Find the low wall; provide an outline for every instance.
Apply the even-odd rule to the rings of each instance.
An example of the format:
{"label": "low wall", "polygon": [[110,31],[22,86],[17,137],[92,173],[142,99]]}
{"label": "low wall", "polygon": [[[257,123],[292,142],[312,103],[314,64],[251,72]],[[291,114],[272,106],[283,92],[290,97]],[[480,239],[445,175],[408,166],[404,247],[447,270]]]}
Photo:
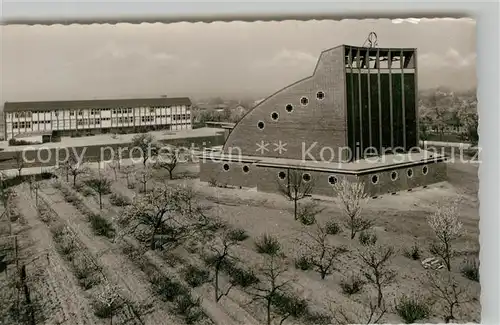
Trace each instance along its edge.
{"label": "low wall", "polygon": [[[336,182],[346,179],[353,182],[359,180],[365,183],[365,191],[371,196],[375,196],[410,189],[447,180],[447,167],[445,162],[428,162],[409,167],[391,168],[381,171],[357,175],[317,171],[303,171],[302,175],[307,173],[314,185],[312,194],[331,196],[335,196],[332,185]],[[286,184],[286,177],[280,180],[279,173],[287,174],[287,168],[261,167],[251,163],[208,160],[200,163],[200,180],[204,182],[216,182],[220,185],[225,185],[255,188],[259,191],[273,193],[279,192],[280,187]],[[411,176],[407,175],[410,168]]]}
{"label": "low wall", "polygon": [[[80,146],[67,146],[47,147],[43,145],[31,146],[27,146],[19,151],[0,151],[0,170],[16,169],[18,165],[17,160],[25,158],[23,168],[36,167],[50,167],[58,165],[58,162],[62,162],[68,159],[68,155],[72,156],[83,157],[85,161],[91,161],[108,160],[112,159],[113,153],[118,156],[118,152],[122,152],[122,158],[140,158],[142,154],[139,150],[129,150],[133,147],[131,143],[120,143],[120,144]],[[204,147],[220,146],[224,141],[223,133],[218,135],[186,138],[180,139],[174,139],[158,140],[162,144],[168,144],[176,146],[206,148]]]}

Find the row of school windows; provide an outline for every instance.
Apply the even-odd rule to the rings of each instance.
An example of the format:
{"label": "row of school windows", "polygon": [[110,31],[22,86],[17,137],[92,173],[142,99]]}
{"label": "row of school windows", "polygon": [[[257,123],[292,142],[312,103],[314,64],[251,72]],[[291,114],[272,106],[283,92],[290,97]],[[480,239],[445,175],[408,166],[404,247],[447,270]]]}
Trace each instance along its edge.
{"label": "row of school windows", "polygon": [[[90,115],[99,115],[100,112],[112,111],[112,114],[125,114],[133,112],[133,108],[120,108],[116,109],[105,108],[101,109],[90,109]],[[50,114],[52,111],[27,111],[23,112],[17,112],[12,115],[16,118],[31,118],[33,114]],[[172,108],[171,106],[163,107],[158,106],[148,108],[150,113],[154,113],[156,109],[165,109]],[[75,112],[76,113],[81,116],[84,115],[84,110],[73,111],[75,110],[69,112],[69,116],[75,116]],[[55,111],[54,114],[55,116],[59,116],[60,111]],[[10,119],[12,116],[10,113],[9,115]],[[181,109],[178,106],[177,109]],[[176,109],[176,107],[173,108]]]}
{"label": "row of school windows", "polygon": [[[120,117],[118,118],[110,118],[80,119],[76,120],[77,125],[94,125],[92,124],[100,125],[100,121],[107,121],[111,120],[113,124],[124,123],[133,123],[135,117]],[[13,129],[22,128],[30,128],[35,124],[50,124],[52,121],[29,121],[13,122]],[[179,114],[177,115],[162,115],[163,118],[168,117],[172,117],[173,121],[190,119],[190,114]],[[141,122],[153,122],[161,116],[156,117],[152,116],[141,116]],[[60,120],[59,124],[63,125],[64,120]],[[54,121],[56,125],[58,121]]]}

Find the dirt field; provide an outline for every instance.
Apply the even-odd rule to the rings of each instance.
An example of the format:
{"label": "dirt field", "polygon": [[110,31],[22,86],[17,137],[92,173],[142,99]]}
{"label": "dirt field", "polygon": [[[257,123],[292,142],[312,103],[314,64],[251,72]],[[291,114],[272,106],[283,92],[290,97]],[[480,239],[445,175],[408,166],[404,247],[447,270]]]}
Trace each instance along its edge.
{"label": "dirt field", "polygon": [[[14,187],[16,196],[12,203],[20,217],[13,225],[18,238],[18,261],[27,265],[28,281],[32,294],[40,305],[36,324],[108,324],[112,318],[112,324],[186,324],[191,320],[179,311],[179,305],[174,301],[165,300],[154,285],[159,278],[169,278],[185,284],[186,267],[194,265],[203,266],[211,237],[199,238],[199,245],[181,245],[170,251],[158,249],[153,251],[138,237],[122,231],[119,221],[129,208],[113,205],[108,194],[103,195],[103,208],[100,212],[98,195],[94,192],[86,195],[82,189],[77,190],[59,173],[59,179],[41,181],[37,194],[25,183]],[[328,237],[329,244],[346,247],[348,252],[339,256],[333,272],[324,279],[314,270],[301,271],[294,266],[294,262],[303,249],[304,231],[312,231],[315,226],[305,226],[293,218],[293,203],[278,195],[257,192],[252,189],[239,189],[212,187],[197,178],[198,168],[195,164],[176,167],[174,180],[169,180],[167,171],[155,171],[147,187],[182,184],[190,185],[196,191],[196,201],[210,218],[218,218],[231,227],[244,229],[249,237],[233,248],[234,254],[245,268],[257,270],[264,260],[263,255],[256,252],[255,240],[264,233],[276,236],[281,244],[288,269],[282,276],[289,282],[290,291],[307,300],[312,311],[330,316],[341,307],[358,322],[366,322],[363,311],[367,310],[367,301],[376,296],[376,290],[366,284],[359,293],[349,295],[343,294],[340,284],[346,276],[364,271],[358,257],[358,251],[365,249],[356,238],[351,240],[346,230]],[[373,229],[377,236],[377,243],[394,248],[396,252],[389,265],[396,275],[394,281],[383,290],[388,309],[380,322],[401,323],[401,319],[394,309],[394,304],[403,295],[420,294],[427,297],[431,294],[425,281],[427,272],[419,261],[431,256],[428,247],[434,237],[426,219],[440,203],[461,194],[460,217],[466,233],[454,245],[460,255],[453,259],[452,272],[458,280],[461,288],[467,288],[469,301],[455,307],[455,316],[461,322],[480,322],[479,284],[460,275],[460,267],[465,258],[477,257],[479,252],[478,231],[477,165],[454,163],[448,167],[449,181],[424,188],[370,199],[362,213],[375,221]],[[266,324],[265,304],[253,301],[249,291],[240,286],[235,286],[219,302],[215,302],[213,280],[189,289],[193,299],[201,298],[198,308],[204,315],[196,320],[197,324]],[[75,262],[62,253],[61,244],[55,236],[55,229],[63,224],[78,244],[78,250],[97,266],[99,280],[89,288],[83,288],[75,271]],[[95,298],[97,293],[109,286],[114,287],[125,302],[109,318],[96,315]],[[333,219],[343,225],[341,209],[333,198],[313,197],[302,200],[300,204],[314,200],[323,210],[316,218],[321,224]],[[141,185],[135,177],[135,188],[129,188],[122,172],[118,172],[116,181],[112,169],[106,168],[102,174],[112,181],[111,192],[118,193],[132,200],[140,195]],[[112,236],[96,235],[88,219],[93,214],[102,216],[117,232]],[[436,302],[425,322],[432,323],[443,322],[442,302]],[[422,251],[420,260],[411,260],[402,253],[416,243]],[[231,274],[222,272],[219,283],[227,287],[231,280]],[[89,174],[78,178],[78,185],[98,174],[96,167]],[[290,316],[283,324],[303,324],[304,320]],[[9,264],[8,275],[15,274],[15,265]],[[272,324],[279,324],[280,318],[276,318]],[[3,319],[0,324],[8,324]]]}

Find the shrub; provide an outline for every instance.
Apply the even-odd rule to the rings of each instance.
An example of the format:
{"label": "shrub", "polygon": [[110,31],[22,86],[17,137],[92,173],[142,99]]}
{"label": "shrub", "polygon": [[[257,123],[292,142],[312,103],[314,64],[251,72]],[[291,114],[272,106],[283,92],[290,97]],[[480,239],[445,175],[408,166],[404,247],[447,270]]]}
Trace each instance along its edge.
{"label": "shrub", "polygon": [[212,187],[217,187],[218,185],[217,178],[215,177],[211,177],[208,182],[211,188]]}
{"label": "shrub", "polygon": [[84,183],[89,187],[92,189],[100,189],[102,195],[111,194],[111,182],[108,180],[104,178],[101,179],[97,178],[93,178],[86,180]]}
{"label": "shrub", "polygon": [[355,275],[351,275],[350,277],[341,281],[340,285],[342,289],[344,294],[351,295],[360,292],[362,288],[365,283],[359,276]]}
{"label": "shrub", "polygon": [[272,298],[272,303],[276,308],[278,312],[282,315],[286,315],[291,316],[297,319],[305,315],[308,309],[308,305],[307,300],[288,293],[289,294],[285,294],[281,292],[276,292]]}
{"label": "shrub", "polygon": [[301,256],[295,260],[295,266],[296,268],[304,271],[312,269],[313,265],[311,260],[312,259],[306,256]]}
{"label": "shrub", "polygon": [[430,308],[428,302],[421,298],[416,296],[410,297],[403,294],[399,301],[395,302],[395,310],[398,315],[404,320],[406,324],[411,324],[418,320],[424,319],[428,317],[430,313]]}
{"label": "shrub", "polygon": [[326,223],[326,230],[327,234],[334,235],[335,235],[341,232],[342,230],[339,224],[336,222],[332,220],[331,220]]}
{"label": "shrub", "polygon": [[479,265],[476,261],[476,259],[468,260],[467,258],[462,265],[460,270],[463,276],[473,281],[479,282]]}
{"label": "shrub", "polygon": [[151,284],[152,282],[154,292],[164,301],[173,301],[177,296],[187,294],[187,289],[178,282],[172,280],[165,276],[157,276],[152,279]]}
{"label": "shrub", "polygon": [[184,278],[187,283],[192,287],[197,287],[203,284],[204,283],[209,281],[210,272],[209,271],[196,266],[190,265],[185,268],[184,272]]}
{"label": "shrub", "polygon": [[404,250],[404,254],[403,255],[408,258],[415,260],[419,260],[421,256],[421,254],[420,249],[417,244],[414,244],[411,248],[407,249]]}
{"label": "shrub", "polygon": [[126,196],[119,193],[113,193],[109,198],[110,203],[113,205],[121,207],[130,205],[131,204],[131,200]]}
{"label": "shrub", "polygon": [[106,219],[99,215],[93,214],[92,213],[89,217],[89,221],[91,225],[91,227],[94,233],[99,236],[104,236],[109,238],[113,238],[115,234],[115,230],[111,223]]}
{"label": "shrub", "polygon": [[252,270],[246,270],[238,267],[231,262],[227,262],[223,264],[222,269],[231,277],[230,282],[234,285],[238,285],[244,288],[248,287],[259,282],[259,280],[256,276]]}
{"label": "shrub", "polygon": [[185,320],[187,324],[192,324],[198,321],[203,315],[203,313],[200,308],[201,298],[195,299],[188,293],[176,297],[175,302],[175,310],[181,315],[183,315]]}
{"label": "shrub", "polygon": [[232,240],[240,242],[245,240],[249,237],[248,235],[244,229],[236,228],[238,229],[233,229],[228,232],[228,237]]}
{"label": "shrub", "polygon": [[281,245],[276,237],[272,236],[273,235],[264,234],[256,240],[255,244],[257,252],[262,254],[275,255],[279,253],[281,249]]}
{"label": "shrub", "polygon": [[76,186],[76,190],[82,194],[85,197],[93,196],[95,193],[93,189],[87,186],[81,184]]}
{"label": "shrub", "polygon": [[375,244],[377,240],[377,236],[375,233],[367,231],[361,231],[359,235],[359,242],[364,246],[374,245]]}
{"label": "shrub", "polygon": [[300,205],[297,212],[297,218],[302,224],[307,225],[312,225],[316,222],[316,218],[315,216],[322,210],[317,208],[317,204],[313,203],[306,203],[308,204]]}
{"label": "shrub", "polygon": [[318,325],[328,325],[332,324],[332,320],[330,316],[326,314],[314,311],[307,311],[306,315],[303,318],[305,322],[305,323],[309,324]]}
{"label": "shrub", "polygon": [[94,315],[95,315],[100,318],[105,319],[110,318],[114,315],[116,311],[123,307],[123,302],[121,298],[121,297],[117,297],[119,298],[114,300],[109,304],[104,302],[97,299],[94,299],[92,306],[94,310]]}
{"label": "shrub", "polygon": [[82,288],[86,290],[91,288],[100,283],[99,278],[96,273],[95,267],[94,267],[87,261],[83,257],[73,259],[73,263],[74,274],[77,279],[79,284]]}

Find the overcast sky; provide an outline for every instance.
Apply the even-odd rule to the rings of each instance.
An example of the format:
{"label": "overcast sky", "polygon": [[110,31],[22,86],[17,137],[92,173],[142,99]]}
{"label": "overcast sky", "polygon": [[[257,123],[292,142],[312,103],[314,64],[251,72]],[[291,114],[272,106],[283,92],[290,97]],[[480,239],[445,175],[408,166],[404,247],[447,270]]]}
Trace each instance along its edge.
{"label": "overcast sky", "polygon": [[372,20],[255,22],[238,22],[151,24],[21,26],[22,25],[1,26],[1,84],[0,103],[8,101],[89,99],[98,98],[169,96],[239,96],[264,97],[298,79],[311,75],[321,51],[341,44],[362,45],[370,31],[378,33],[379,47],[414,47],[418,49],[419,74],[418,79],[420,88],[446,86],[455,89],[469,89],[476,86],[476,23],[469,19],[454,20],[449,19],[409,21]]}

